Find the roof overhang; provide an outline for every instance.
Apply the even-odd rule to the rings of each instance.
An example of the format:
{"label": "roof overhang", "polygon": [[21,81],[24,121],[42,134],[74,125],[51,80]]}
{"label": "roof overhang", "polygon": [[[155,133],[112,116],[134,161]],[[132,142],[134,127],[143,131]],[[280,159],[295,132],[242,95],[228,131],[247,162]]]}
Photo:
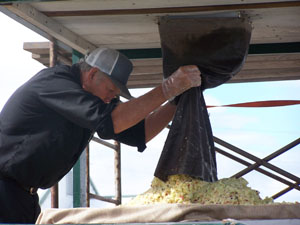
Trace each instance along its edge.
{"label": "roof overhang", "polygon": [[[71,63],[71,55],[73,49],[83,54],[99,46],[106,46],[120,50],[134,61],[134,70],[129,83],[129,87],[153,87],[162,81],[162,68],[160,42],[157,22],[159,17],[167,15],[202,15],[220,13],[232,13],[241,12],[251,21],[253,28],[248,59],[242,71],[229,82],[241,82],[300,79],[300,1],[250,0],[241,1],[231,0],[204,0],[200,1],[196,0],[185,1],[179,0],[155,0],[151,1],[119,0],[110,1],[102,0],[88,0],[84,1],[0,1],[0,10],[14,19],[50,40],[55,40],[59,47],[59,61],[66,63]],[[49,57],[47,44],[36,43],[35,51],[33,47],[34,43],[24,43],[24,49],[33,52],[33,58],[46,65]],[[39,55],[38,51],[44,51]]]}

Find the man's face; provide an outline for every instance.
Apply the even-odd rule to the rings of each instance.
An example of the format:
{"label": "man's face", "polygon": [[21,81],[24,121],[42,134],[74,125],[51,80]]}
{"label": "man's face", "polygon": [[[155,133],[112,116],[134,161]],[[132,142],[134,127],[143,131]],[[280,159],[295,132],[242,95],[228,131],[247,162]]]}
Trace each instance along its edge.
{"label": "man's face", "polygon": [[84,87],[85,90],[89,92],[98,97],[107,104],[111,102],[111,100],[119,95],[120,95],[120,89],[112,82],[108,76],[99,70],[97,70],[94,75],[94,76],[91,77],[88,87]]}

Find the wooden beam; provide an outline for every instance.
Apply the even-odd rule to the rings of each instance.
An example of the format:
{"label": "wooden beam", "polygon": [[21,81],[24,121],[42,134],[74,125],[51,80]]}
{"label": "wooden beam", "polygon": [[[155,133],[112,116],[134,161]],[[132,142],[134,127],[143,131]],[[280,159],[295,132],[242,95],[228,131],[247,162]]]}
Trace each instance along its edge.
{"label": "wooden beam", "polygon": [[[300,53],[300,42],[292,42],[290,43],[279,43],[257,44],[250,44],[248,53],[249,55],[266,54],[270,54],[283,53],[281,54],[290,53]],[[161,58],[162,56],[161,48],[147,48],[141,49],[135,48],[137,49],[124,49],[119,51],[131,59],[138,59],[157,58]]]}
{"label": "wooden beam", "polygon": [[[300,54],[296,53],[290,54],[280,54],[258,55],[249,55],[244,66],[240,72],[230,80],[229,79],[228,83],[256,82],[263,81],[295,80],[300,79]],[[134,67],[133,71],[129,79],[128,84],[129,88],[144,87],[149,87],[158,85],[163,79],[162,59],[151,59],[147,60],[138,59],[132,60]]]}
{"label": "wooden beam", "polygon": [[[251,82],[274,81],[296,80],[300,80],[300,68],[290,68],[286,69],[269,69],[243,70],[226,83],[239,83]],[[160,74],[136,75],[130,76],[127,85],[130,88],[139,88],[154,87],[161,83],[164,74]]]}
{"label": "wooden beam", "polygon": [[233,4],[223,5],[201,6],[177,7],[148,8],[132,9],[119,9],[97,10],[80,10],[74,11],[76,10],[70,11],[44,11],[43,13],[49,17],[82,16],[93,16],[116,15],[126,15],[149,14],[182,13],[203,12],[214,11],[237,10],[262,9],[270,8],[274,8],[293,7],[300,6],[300,1],[288,1],[286,2],[281,2],[259,3],[255,3]]}
{"label": "wooden beam", "polygon": [[[258,62],[265,61],[263,62],[282,61],[295,61],[300,60],[300,53],[283,53],[281,54],[265,54],[253,55],[255,54],[249,55],[247,56],[246,63],[254,62]],[[162,58],[152,58],[146,59],[133,59],[131,60],[134,66],[134,67],[143,66],[162,66]]]}
{"label": "wooden beam", "polygon": [[[300,53],[278,53],[276,54],[250,54],[247,58],[242,70],[227,83],[255,82],[264,81],[294,80],[300,79]],[[142,59],[132,59],[133,67],[133,71],[129,79],[128,84],[128,88],[147,88],[156,86],[160,84],[163,78],[162,58],[146,58]],[[48,66],[49,59],[49,55],[46,54],[49,50],[49,43],[41,43],[40,45],[37,43],[24,43],[24,49],[33,53],[32,57],[46,66]],[[63,49],[59,48],[58,61],[62,62],[69,65],[71,64],[70,56],[68,52]],[[42,54],[35,54],[35,52],[40,53]]]}
{"label": "wooden beam", "polygon": [[263,69],[243,70],[235,76],[230,80],[229,79],[228,83],[252,82],[267,81],[273,81],[294,80],[299,80],[300,78],[300,68],[290,68],[286,69]]}
{"label": "wooden beam", "polygon": [[162,81],[156,80],[150,80],[147,82],[146,82],[142,80],[140,81],[128,81],[127,86],[129,88],[152,88],[157,86],[162,83],[160,82]]}
{"label": "wooden beam", "polygon": [[37,54],[49,54],[50,42],[24,42],[23,45],[23,49],[32,53]]}
{"label": "wooden beam", "polygon": [[[32,53],[32,57],[35,61],[36,60],[42,64],[47,67],[49,67],[50,63],[49,65],[49,55],[42,54],[38,54]],[[58,63],[61,63],[67,65],[72,65],[72,62],[69,57],[66,57],[60,54],[58,54],[57,59]]]}
{"label": "wooden beam", "polygon": [[[290,69],[294,68],[300,70],[300,54],[283,54],[286,56],[272,55],[249,55],[242,69],[244,71],[248,71],[252,70],[256,71],[261,70],[277,70],[275,69],[281,70]],[[163,74],[162,65],[162,60],[156,60],[152,59],[147,65],[145,61],[139,60],[133,60],[134,68],[132,74],[133,76],[137,75],[156,74]]]}
{"label": "wooden beam", "polygon": [[5,7],[9,10],[18,16],[21,17],[28,22],[36,26],[53,37],[69,46],[83,54],[85,54],[90,51],[97,47],[93,44],[89,42],[57,22],[53,19],[46,16],[45,15],[29,5],[30,4],[24,4],[14,3]]}

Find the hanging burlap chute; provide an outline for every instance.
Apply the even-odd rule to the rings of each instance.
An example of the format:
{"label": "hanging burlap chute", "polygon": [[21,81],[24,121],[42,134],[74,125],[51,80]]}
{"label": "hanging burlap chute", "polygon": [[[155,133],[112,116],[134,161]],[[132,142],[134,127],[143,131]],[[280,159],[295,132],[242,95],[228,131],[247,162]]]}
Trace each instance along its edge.
{"label": "hanging burlap chute", "polygon": [[213,136],[208,114],[202,92],[208,88],[213,88],[222,84],[227,81],[240,71],[245,61],[248,51],[251,34],[251,26],[248,21],[240,17],[213,17],[209,18],[193,17],[167,17],[160,18],[159,25],[163,59],[163,70],[165,79],[169,76],[181,66],[186,65],[197,65],[201,71],[202,81],[201,87],[191,89],[182,94],[179,99],[176,112],[166,141],[155,172],[155,176],[165,181],[169,175],[184,174],[201,179],[205,181],[213,182],[217,180],[217,174],[216,159],[214,147]]}

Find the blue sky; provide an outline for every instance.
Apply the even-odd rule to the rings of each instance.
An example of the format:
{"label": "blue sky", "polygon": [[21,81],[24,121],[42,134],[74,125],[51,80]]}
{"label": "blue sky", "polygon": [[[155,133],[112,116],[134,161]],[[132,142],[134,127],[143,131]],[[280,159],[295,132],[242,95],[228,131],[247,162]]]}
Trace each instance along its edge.
{"label": "blue sky", "polygon": [[[298,138],[300,133],[300,120],[298,119],[300,110],[300,105],[292,105],[294,106],[254,108],[226,108],[223,113],[217,113],[217,110],[211,109],[211,122],[215,129],[214,130],[215,133],[232,131],[247,132],[252,132],[264,134],[276,137],[276,141],[273,139],[273,144],[275,149],[289,143],[289,141]],[[222,104],[229,104],[243,102],[271,100],[300,100],[300,81],[284,81],[280,82],[276,82],[261,82],[257,83],[229,84],[223,85],[214,89],[208,90],[205,94],[215,98]],[[257,143],[251,143],[252,146],[257,145]],[[225,115],[230,117],[224,118]],[[265,143],[259,143],[262,145]],[[259,145],[257,148],[260,149]]]}
{"label": "blue sky", "polygon": [[[300,122],[299,117],[300,105],[292,106],[264,108],[215,108],[209,109],[210,118],[214,135],[258,157],[264,157],[294,140],[300,136]],[[1,29],[0,44],[1,53],[0,58],[0,110],[15,89],[44,67],[31,58],[31,54],[23,50],[23,42],[47,41],[46,40],[0,13],[0,25]],[[236,84],[225,84],[213,89],[206,90],[204,94],[207,105],[220,105],[254,101],[273,100],[300,100],[300,80],[296,81],[267,82]],[[165,130],[148,144],[147,150],[143,153],[139,153],[133,148],[122,145],[122,190],[125,195],[139,194],[147,190],[153,178],[154,171],[166,138],[168,130]],[[113,153],[101,146],[92,143],[91,158],[91,176],[101,195],[112,195],[114,190],[113,169]],[[259,191],[262,197],[273,195],[287,186],[281,184],[255,172],[245,176],[251,187]],[[300,145],[270,162],[300,177],[300,166],[299,161]],[[244,167],[218,154],[217,159],[219,178],[228,177],[244,168]],[[300,201],[300,191],[293,190],[285,196],[278,199],[278,201]],[[149,89],[143,90],[131,90],[134,96],[138,96]],[[62,207],[70,207],[70,203],[61,202]],[[98,202],[91,205],[99,206]],[[48,202],[44,207],[50,207]]]}

